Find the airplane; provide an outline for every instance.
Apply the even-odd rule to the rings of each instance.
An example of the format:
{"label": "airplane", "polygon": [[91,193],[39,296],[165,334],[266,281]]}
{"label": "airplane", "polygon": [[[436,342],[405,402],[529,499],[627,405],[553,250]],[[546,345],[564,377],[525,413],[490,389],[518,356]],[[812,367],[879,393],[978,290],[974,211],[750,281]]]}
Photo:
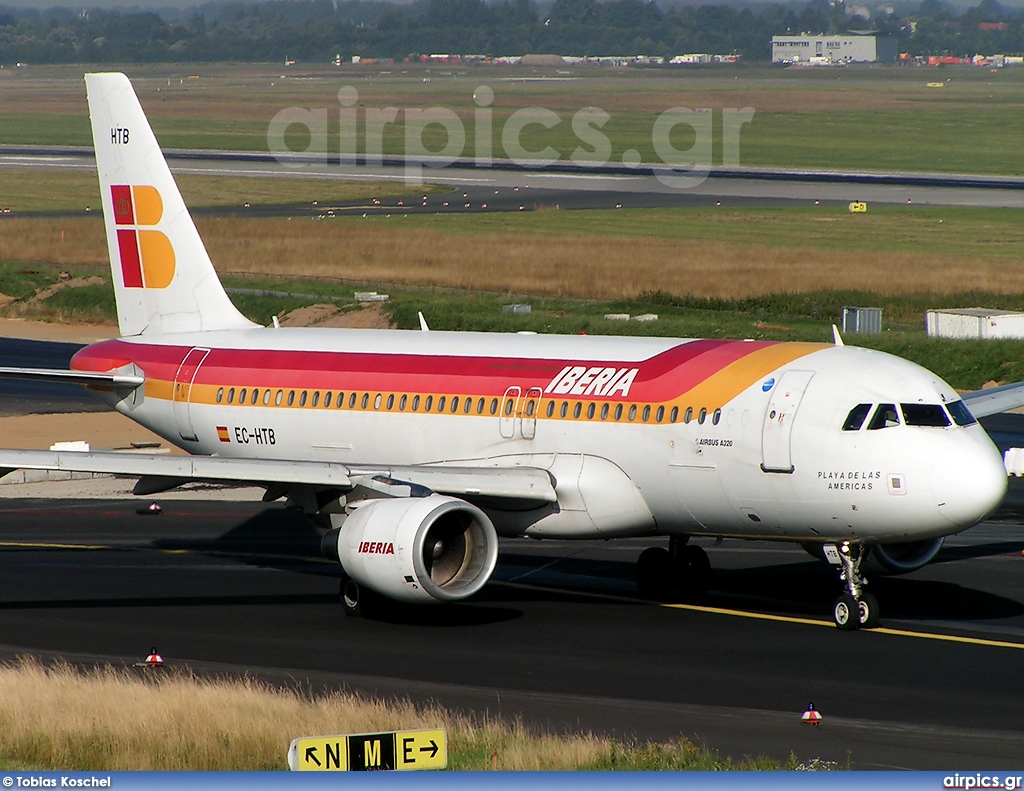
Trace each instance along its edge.
{"label": "airplane", "polygon": [[262,327],[245,318],[229,301],[127,76],[115,72],[85,75],[120,335],[76,352],[67,371],[5,367],[0,375],[84,384],[115,410],[188,452],[182,456],[0,449],[0,468],[85,471],[138,477],[134,493],[148,496],[195,480],[262,486],[267,503],[284,497],[325,529],[321,550],[342,566],[340,598],[346,615],[362,615],[376,602],[442,603],[463,600],[482,590],[496,566],[499,536],[565,539],[664,538],[669,545],[645,548],[635,564],[638,589],[648,599],[700,597],[708,587],[711,565],[691,536],[794,542],[839,568],[842,591],[832,606],[832,620],[843,631],[879,625],[879,602],[866,588],[868,573],[904,573],[933,560],[944,539],[979,522],[1002,501],[1008,481],[1001,455],[975,418],[1023,404],[1021,384],[962,396],[924,367],[886,353],[834,343],[546,335],[517,333],[411,331]]}

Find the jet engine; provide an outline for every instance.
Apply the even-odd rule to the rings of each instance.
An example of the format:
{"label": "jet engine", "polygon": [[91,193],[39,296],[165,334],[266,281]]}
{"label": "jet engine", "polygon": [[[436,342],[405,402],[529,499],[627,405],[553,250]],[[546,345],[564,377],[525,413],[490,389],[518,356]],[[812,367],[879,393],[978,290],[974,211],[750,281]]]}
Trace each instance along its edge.
{"label": "jet engine", "polygon": [[862,567],[868,572],[887,575],[898,575],[919,569],[931,561],[942,547],[944,537],[909,542],[873,545]]}
{"label": "jet engine", "polygon": [[497,560],[497,536],[491,520],[478,508],[458,498],[434,494],[424,497],[367,500],[357,507],[340,528],[331,531],[322,538],[321,548],[326,557],[339,560],[346,574],[358,584],[393,600],[415,603],[450,602],[470,597],[485,585],[493,571]]}
{"label": "jet engine", "polygon": [[[918,541],[872,545],[862,564],[862,570],[866,573],[889,576],[902,574],[917,570],[932,560],[943,545],[944,537],[940,537]],[[827,562],[822,544],[803,543],[802,547],[815,558]]]}

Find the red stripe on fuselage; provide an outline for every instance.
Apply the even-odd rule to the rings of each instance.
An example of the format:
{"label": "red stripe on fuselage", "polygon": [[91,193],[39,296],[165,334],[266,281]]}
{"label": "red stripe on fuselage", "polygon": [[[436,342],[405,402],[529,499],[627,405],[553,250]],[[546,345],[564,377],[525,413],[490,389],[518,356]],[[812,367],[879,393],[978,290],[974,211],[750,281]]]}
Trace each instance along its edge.
{"label": "red stripe on fuselage", "polygon": [[[213,349],[201,367],[194,383],[231,387],[264,387],[288,389],[438,393],[455,392],[470,395],[502,395],[510,385],[545,388],[566,366],[636,368],[640,370],[628,394],[631,400],[662,401],[677,397],[739,359],[775,343],[714,340],[699,340],[682,343],[643,361],[560,360],[469,356],[344,352],[225,349]],[[73,369],[105,372],[134,361],[150,379],[173,381],[179,365],[191,347],[135,343],[111,340],[82,349],[72,358]]]}

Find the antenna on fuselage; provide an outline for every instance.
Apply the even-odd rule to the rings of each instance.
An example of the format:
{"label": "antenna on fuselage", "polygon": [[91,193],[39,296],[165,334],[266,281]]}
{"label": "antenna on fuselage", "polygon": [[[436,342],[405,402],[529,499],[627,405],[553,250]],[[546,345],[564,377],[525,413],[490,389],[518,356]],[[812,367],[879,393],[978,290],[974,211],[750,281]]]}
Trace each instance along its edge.
{"label": "antenna on fuselage", "polygon": [[426,320],[422,312],[418,310],[418,317],[421,331],[428,332],[429,330]]}
{"label": "antenna on fuselage", "polygon": [[836,324],[832,324],[833,337],[834,341],[834,345],[839,346],[843,346],[845,345],[840,334],[840,332]]}

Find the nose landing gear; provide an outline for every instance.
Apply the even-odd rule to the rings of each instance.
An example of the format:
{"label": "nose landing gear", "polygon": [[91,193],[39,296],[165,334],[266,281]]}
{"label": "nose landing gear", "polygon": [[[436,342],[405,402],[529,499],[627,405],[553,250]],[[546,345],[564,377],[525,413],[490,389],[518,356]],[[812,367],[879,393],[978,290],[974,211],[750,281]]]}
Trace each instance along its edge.
{"label": "nose landing gear", "polygon": [[845,583],[847,590],[836,599],[833,606],[833,619],[837,627],[842,630],[854,630],[860,628],[873,628],[879,625],[879,606],[876,598],[864,590],[866,581],[860,572],[861,561],[865,554],[865,548],[858,544],[843,543],[839,548],[839,557],[842,570],[839,578]]}

